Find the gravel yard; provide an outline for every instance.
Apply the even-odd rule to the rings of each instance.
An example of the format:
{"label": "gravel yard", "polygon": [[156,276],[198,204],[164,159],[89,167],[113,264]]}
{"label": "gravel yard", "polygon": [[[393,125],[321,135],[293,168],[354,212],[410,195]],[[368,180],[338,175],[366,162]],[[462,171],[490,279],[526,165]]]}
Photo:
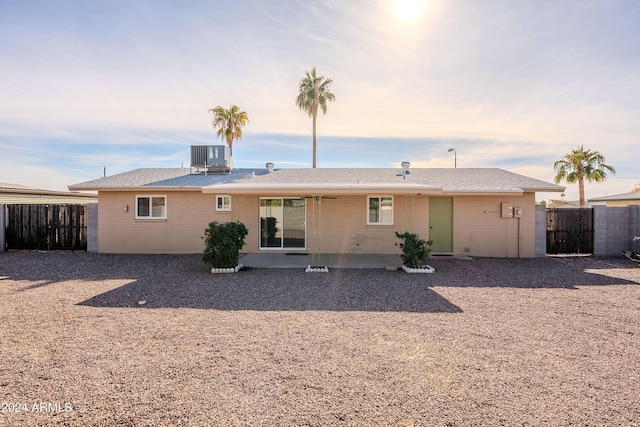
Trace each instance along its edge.
{"label": "gravel yard", "polygon": [[112,255],[60,252],[0,252],[0,425],[20,426],[79,425],[130,426],[274,425],[529,426],[640,426],[640,267],[625,259],[584,257],[525,259],[432,259],[437,274],[407,274],[401,271],[338,269],[325,273],[306,273],[300,269],[252,269],[232,275],[211,275],[198,255]]}

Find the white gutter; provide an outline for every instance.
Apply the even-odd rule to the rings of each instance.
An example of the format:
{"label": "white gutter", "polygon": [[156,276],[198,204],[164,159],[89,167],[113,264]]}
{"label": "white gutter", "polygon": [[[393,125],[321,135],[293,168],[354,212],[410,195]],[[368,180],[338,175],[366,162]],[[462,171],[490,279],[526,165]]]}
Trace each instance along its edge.
{"label": "white gutter", "polygon": [[207,193],[219,191],[221,189],[238,190],[242,191],[247,190],[282,189],[301,190],[322,190],[335,189],[339,190],[352,189],[382,189],[405,190],[411,190],[415,191],[422,190],[441,190],[441,188],[429,185],[414,184],[408,185],[400,185],[392,183],[369,183],[365,184],[355,183],[336,183],[334,184],[320,183],[229,183],[227,184],[216,184],[202,187],[203,192]]}
{"label": "white gutter", "polygon": [[168,192],[179,191],[201,191],[202,187],[196,186],[187,187],[183,186],[154,186],[144,185],[142,186],[112,187],[78,187],[70,186],[69,188],[75,191],[91,191],[106,192],[104,191],[113,192],[148,191],[146,192],[154,191]]}

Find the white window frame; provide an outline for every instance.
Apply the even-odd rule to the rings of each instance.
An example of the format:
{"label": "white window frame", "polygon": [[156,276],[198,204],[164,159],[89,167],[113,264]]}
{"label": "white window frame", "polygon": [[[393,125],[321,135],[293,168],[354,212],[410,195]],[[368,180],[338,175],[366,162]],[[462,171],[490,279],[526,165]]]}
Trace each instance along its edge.
{"label": "white window frame", "polygon": [[[224,195],[216,195],[216,201],[215,210],[221,212],[230,212],[232,209],[232,198],[230,195],[226,195],[222,194]],[[225,199],[228,199],[228,203],[225,203]],[[219,202],[222,200],[222,203]]]}
{"label": "white window frame", "polygon": [[[135,195],[135,219],[142,220],[167,220],[167,195]],[[153,205],[153,199],[163,199],[164,203],[163,204],[162,216],[154,216]],[[149,199],[149,204],[148,208],[149,212],[149,215],[139,215],[139,200],[144,198]]]}
{"label": "white window frame", "polygon": [[[381,196],[367,196],[366,204],[366,213],[367,225],[384,226],[390,226],[394,225],[394,200],[393,196],[387,195]],[[380,219],[380,215],[378,215],[379,221],[371,221],[370,218],[371,209],[370,208],[370,203],[371,199],[378,199],[379,205],[380,207],[382,199],[391,199],[391,218],[389,222],[382,222]]]}

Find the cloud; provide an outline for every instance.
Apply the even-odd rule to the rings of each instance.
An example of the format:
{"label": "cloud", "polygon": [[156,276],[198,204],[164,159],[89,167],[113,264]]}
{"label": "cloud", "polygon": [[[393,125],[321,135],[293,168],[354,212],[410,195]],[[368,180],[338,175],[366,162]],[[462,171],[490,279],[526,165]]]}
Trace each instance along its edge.
{"label": "cloud", "polygon": [[332,79],[336,102],[329,105],[328,113],[318,118],[318,158],[320,166],[390,166],[403,160],[432,167],[450,167],[453,158],[446,150],[455,146],[459,167],[494,167],[530,171],[537,176],[553,177],[552,162],[579,144],[602,152],[619,171],[617,178],[639,181],[636,162],[640,129],[640,55],[638,51],[640,4],[633,1],[576,3],[523,0],[516,9],[506,1],[432,1],[414,26],[399,23],[386,0],[341,2],[195,2],[185,4],[143,1],[129,2],[7,2],[0,17],[0,52],[7,66],[0,68],[0,147],[7,153],[0,162],[11,171],[18,164],[42,165],[48,177],[52,161],[65,170],[101,170],[105,163],[111,172],[139,166],[175,166],[189,161],[188,145],[218,143],[211,126],[210,107],[235,104],[250,113],[244,139],[234,146],[236,165],[263,165],[266,160],[299,167],[310,165],[311,120],[295,107],[298,81],[311,66]]}

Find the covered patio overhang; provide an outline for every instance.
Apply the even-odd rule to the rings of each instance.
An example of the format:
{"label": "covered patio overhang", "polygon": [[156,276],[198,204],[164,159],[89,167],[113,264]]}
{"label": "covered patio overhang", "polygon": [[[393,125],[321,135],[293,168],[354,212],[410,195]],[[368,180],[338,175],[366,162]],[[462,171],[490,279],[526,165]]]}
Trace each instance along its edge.
{"label": "covered patio overhang", "polygon": [[537,190],[524,190],[520,188],[507,188],[499,190],[492,190],[462,191],[427,185],[411,184],[406,185],[400,184],[348,184],[320,185],[298,184],[279,184],[275,185],[261,184],[225,184],[202,187],[202,193],[207,194],[254,195],[260,196],[271,195],[302,197],[307,196],[368,195],[385,195],[389,194],[398,195],[425,196],[458,196],[471,195],[476,196],[503,195],[512,195],[519,196],[527,192],[533,192]]}

